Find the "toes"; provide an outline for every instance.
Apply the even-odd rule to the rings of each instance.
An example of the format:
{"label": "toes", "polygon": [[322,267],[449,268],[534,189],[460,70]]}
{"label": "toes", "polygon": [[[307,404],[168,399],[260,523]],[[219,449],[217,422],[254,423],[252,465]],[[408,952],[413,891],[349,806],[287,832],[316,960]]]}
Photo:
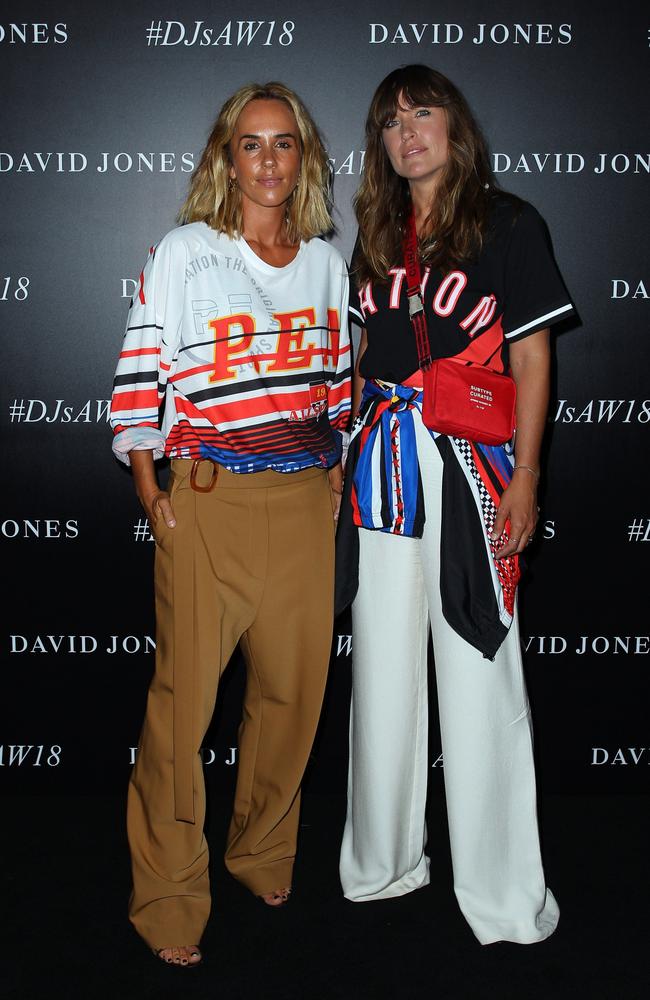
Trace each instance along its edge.
{"label": "toes", "polygon": [[291,892],[290,886],[267,893],[263,894],[260,897],[267,905],[276,907],[282,905],[287,902],[287,901]]}
{"label": "toes", "polygon": [[154,953],[160,960],[168,965],[197,965],[204,959],[198,946],[193,944],[191,945],[182,945],[174,947],[154,949]]}
{"label": "toes", "polygon": [[165,963],[183,966],[194,965],[199,964],[202,960],[202,954],[197,946],[176,946],[159,949],[155,952],[156,956]]}

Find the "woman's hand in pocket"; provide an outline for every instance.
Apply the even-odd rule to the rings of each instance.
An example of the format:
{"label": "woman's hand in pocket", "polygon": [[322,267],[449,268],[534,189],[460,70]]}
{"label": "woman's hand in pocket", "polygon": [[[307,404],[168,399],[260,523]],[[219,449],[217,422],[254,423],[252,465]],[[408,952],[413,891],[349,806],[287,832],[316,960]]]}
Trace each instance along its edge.
{"label": "woman's hand in pocket", "polygon": [[152,530],[159,524],[159,519],[170,528],[176,527],[176,521],[168,492],[160,489],[157,480],[152,451],[147,449],[130,451],[129,456],[137,495],[145,511]]}
{"label": "woman's hand in pocket", "polygon": [[343,475],[342,464],[340,463],[328,469],[328,473],[332,504],[334,522],[338,521],[342,494],[343,490]]}
{"label": "woman's hand in pocket", "polygon": [[158,490],[148,497],[142,496],[141,500],[152,529],[159,525],[161,519],[168,527],[173,529],[176,525],[176,521],[168,492],[162,490]]}

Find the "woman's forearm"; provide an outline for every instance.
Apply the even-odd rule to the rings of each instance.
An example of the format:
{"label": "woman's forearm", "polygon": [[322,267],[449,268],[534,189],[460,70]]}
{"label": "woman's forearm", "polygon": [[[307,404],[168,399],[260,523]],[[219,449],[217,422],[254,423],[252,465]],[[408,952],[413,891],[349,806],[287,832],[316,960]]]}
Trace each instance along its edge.
{"label": "woman's forearm", "polygon": [[533,479],[533,473],[539,474],[540,451],[545,428],[548,410],[550,379],[550,353],[548,329],[544,329],[521,342],[511,345],[510,360],[512,373],[517,388],[515,451],[515,468],[520,467],[522,475],[530,475]]}
{"label": "woman's forearm", "polygon": [[136,493],[141,502],[145,503],[147,498],[159,490],[153,457],[153,451],[149,449],[129,451],[129,455]]}
{"label": "woman's forearm", "polygon": [[[521,553],[534,534],[538,516],[537,499],[540,453],[548,409],[550,374],[549,330],[545,329],[511,346],[510,355],[511,371],[517,387],[515,451],[515,467],[510,483],[502,495],[490,537],[497,545],[498,559]],[[507,535],[505,530],[509,521],[510,525]]]}
{"label": "woman's forearm", "polygon": [[360,362],[367,347],[367,334],[365,329],[362,329],[353,376],[352,393],[352,417],[354,418],[358,412],[360,405],[365,379],[359,372],[359,368]]}

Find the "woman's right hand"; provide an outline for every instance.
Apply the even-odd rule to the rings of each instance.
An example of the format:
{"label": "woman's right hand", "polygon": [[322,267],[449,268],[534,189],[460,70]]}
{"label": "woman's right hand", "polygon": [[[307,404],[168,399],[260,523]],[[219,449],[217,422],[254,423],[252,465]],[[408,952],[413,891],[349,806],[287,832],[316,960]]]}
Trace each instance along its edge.
{"label": "woman's right hand", "polygon": [[168,492],[158,489],[153,494],[139,496],[152,529],[154,528],[160,517],[170,529],[176,527],[176,521],[170,500],[170,496]]}
{"label": "woman's right hand", "polygon": [[152,451],[147,449],[141,450],[132,450],[129,455],[137,495],[144,509],[153,531],[159,517],[170,529],[176,527],[176,521],[171,504],[169,493],[160,489],[158,485]]}

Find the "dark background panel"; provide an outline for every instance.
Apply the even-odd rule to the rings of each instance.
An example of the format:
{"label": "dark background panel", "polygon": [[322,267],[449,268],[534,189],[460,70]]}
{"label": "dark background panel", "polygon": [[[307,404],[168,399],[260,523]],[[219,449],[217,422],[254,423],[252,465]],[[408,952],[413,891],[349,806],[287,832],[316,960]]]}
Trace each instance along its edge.
{"label": "dark background panel", "polygon": [[[374,87],[391,68],[406,62],[428,62],[449,75],[464,90],[488,138],[499,183],[537,205],[549,224],[558,263],[578,307],[579,321],[558,331],[541,500],[543,521],[520,595],[522,642],[535,721],[541,785],[548,791],[635,792],[647,787],[648,565],[650,517],[646,463],[650,395],[646,348],[650,289],[645,211],[650,165],[645,77],[648,57],[648,18],[638,3],[510,2],[490,8],[476,0],[461,4],[314,2],[296,7],[283,0],[238,5],[186,2],[84,4],[62,0],[54,4],[8,3],[0,16],[0,69],[3,93],[0,174],[4,210],[0,250],[0,326],[3,357],[0,414],[5,463],[0,520],[5,593],[0,640],[3,693],[0,727],[0,784],[10,792],[54,792],[123,787],[137,737],[153,661],[154,628],[151,577],[153,550],[128,474],[111,456],[106,406],[132,288],[151,245],[173,226],[191,175],[221,102],[244,81],[280,79],[299,91],[319,123],[333,162],[337,231],[334,241],[348,257],[356,235],[351,203],[361,172],[365,113]],[[337,620],[326,705],[309,770],[310,787],[324,793],[344,788],[351,651],[349,615]],[[206,775],[215,788],[230,790],[244,671],[235,655],[206,744]],[[442,790],[439,737],[431,725],[432,790]],[[198,20],[221,44],[189,46]],[[263,22],[249,44],[237,44],[241,21]],[[146,44],[160,21],[160,40],[185,37],[180,44]]]}

